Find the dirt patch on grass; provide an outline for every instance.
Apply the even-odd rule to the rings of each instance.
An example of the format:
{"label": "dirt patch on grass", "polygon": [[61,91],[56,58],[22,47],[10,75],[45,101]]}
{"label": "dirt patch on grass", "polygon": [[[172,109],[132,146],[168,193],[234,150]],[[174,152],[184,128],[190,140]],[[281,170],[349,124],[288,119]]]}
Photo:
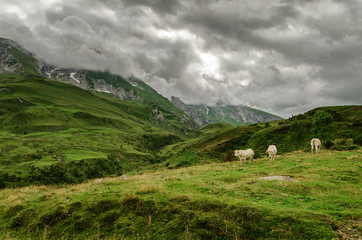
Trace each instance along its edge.
{"label": "dirt patch on grass", "polygon": [[258,179],[265,180],[275,180],[290,181],[297,181],[293,179],[289,176],[269,176],[267,177],[262,177]]}

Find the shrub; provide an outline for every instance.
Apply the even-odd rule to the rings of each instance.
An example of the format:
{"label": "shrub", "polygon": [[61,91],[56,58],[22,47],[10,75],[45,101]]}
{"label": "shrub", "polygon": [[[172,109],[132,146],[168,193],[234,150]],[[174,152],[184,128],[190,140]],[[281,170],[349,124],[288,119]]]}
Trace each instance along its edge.
{"label": "shrub", "polygon": [[332,140],[334,135],[335,130],[335,126],[332,124],[334,120],[333,116],[330,114],[322,110],[319,110],[314,114],[313,119],[313,123],[314,127],[312,130],[315,135],[323,141]]}
{"label": "shrub", "polygon": [[362,134],[357,134],[357,135],[353,137],[353,143],[358,145],[362,146]]}
{"label": "shrub", "polygon": [[333,145],[333,142],[331,140],[327,140],[324,144],[324,145],[326,149],[330,149]]}
{"label": "shrub", "polygon": [[223,162],[229,162],[233,161],[233,151],[229,149],[225,152],[225,153],[223,157]]}
{"label": "shrub", "polygon": [[306,135],[307,135],[302,122],[297,120],[293,120],[290,125],[289,136],[290,145],[296,150],[300,150],[303,146],[306,139]]}
{"label": "shrub", "polygon": [[0,177],[0,189],[3,188],[7,187],[6,186],[6,184],[4,178],[5,177]]}
{"label": "shrub", "polygon": [[343,150],[353,150],[358,149],[358,146],[353,144],[353,140],[351,139],[336,139],[334,145],[334,149],[342,151]]}

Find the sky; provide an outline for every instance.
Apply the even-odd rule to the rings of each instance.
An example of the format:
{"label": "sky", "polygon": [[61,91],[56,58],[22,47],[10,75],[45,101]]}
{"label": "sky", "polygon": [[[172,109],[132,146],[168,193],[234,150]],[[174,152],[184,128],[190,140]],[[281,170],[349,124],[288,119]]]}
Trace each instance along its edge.
{"label": "sky", "polygon": [[166,97],[177,96],[187,104],[203,104],[212,106],[221,101],[225,104],[245,105],[267,111],[286,118],[321,106],[362,104],[362,0],[169,0],[0,0],[0,37],[10,38],[49,63],[62,67],[97,70],[106,70],[125,77],[132,76],[140,78]]}

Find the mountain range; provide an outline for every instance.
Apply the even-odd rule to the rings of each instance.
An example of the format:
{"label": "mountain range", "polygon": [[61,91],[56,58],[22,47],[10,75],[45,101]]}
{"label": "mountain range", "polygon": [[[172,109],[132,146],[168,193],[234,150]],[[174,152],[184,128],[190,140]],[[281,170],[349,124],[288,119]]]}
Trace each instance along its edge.
{"label": "mountain range", "polygon": [[139,79],[132,77],[127,78],[104,71],[93,71],[58,67],[47,63],[22,47],[14,41],[6,39],[0,39],[0,73],[21,73],[28,72],[39,73],[50,79],[74,85],[80,88],[112,96],[124,100],[146,103],[150,105],[157,106],[161,118],[164,111],[170,112],[180,119],[180,122],[184,123],[193,128],[198,128],[211,123],[220,122],[228,123],[233,126],[237,126],[252,123],[282,119],[280,117],[255,109],[240,105],[238,106],[227,105],[220,103],[215,106],[199,105],[190,105],[184,104],[178,97],[172,97],[171,102],[166,98],[159,94],[151,87]]}
{"label": "mountain range", "polygon": [[177,97],[171,97],[171,103],[176,107],[184,112],[188,115],[197,123],[202,126],[205,126],[212,123],[221,122],[229,124],[232,126],[238,126],[248,124],[268,121],[281,120],[282,118],[278,116],[249,107],[241,105],[227,105],[220,101],[215,106],[199,105],[193,105],[185,104],[182,100]]}

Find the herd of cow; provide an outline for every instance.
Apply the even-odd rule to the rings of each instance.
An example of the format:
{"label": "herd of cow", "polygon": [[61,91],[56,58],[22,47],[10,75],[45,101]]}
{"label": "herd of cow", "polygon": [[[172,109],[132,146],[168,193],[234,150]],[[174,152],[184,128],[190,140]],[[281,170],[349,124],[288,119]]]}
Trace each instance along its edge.
{"label": "herd of cow", "polygon": [[[254,152],[252,149],[248,149],[246,150],[235,150],[235,156],[239,157],[241,163],[241,165],[244,159],[244,164],[248,158],[249,160],[250,164],[254,156]],[[319,139],[315,138],[314,137],[311,141],[311,144],[312,154],[314,150],[316,153],[320,153],[321,142]],[[277,152],[277,149],[275,145],[270,145],[266,151],[269,155],[270,160],[274,160]]]}

